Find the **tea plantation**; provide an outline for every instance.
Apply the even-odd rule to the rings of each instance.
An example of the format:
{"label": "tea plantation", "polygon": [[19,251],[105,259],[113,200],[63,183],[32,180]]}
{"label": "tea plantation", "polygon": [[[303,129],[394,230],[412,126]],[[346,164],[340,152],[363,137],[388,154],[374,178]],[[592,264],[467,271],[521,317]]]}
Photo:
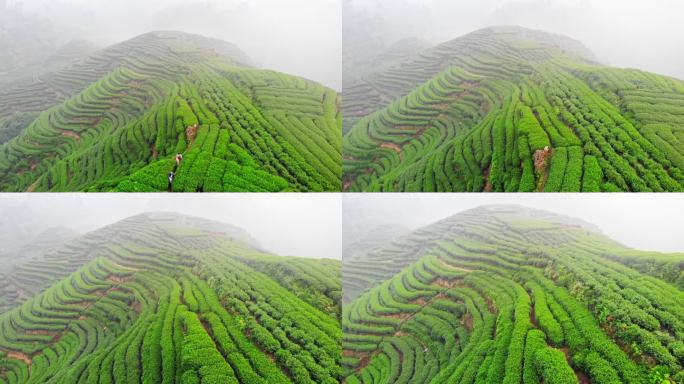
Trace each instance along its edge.
{"label": "tea plantation", "polygon": [[609,239],[590,224],[545,212],[514,206],[487,206],[460,213],[407,235],[384,247],[344,260],[345,303],[343,313],[343,364],[346,383],[525,383],[661,383],[684,383],[684,254],[660,254],[629,249]]}
{"label": "tea plantation", "polygon": [[350,191],[503,191],[509,192],[556,191],[580,192],[615,191],[681,191],[684,187],[684,81],[632,69],[614,69],[596,63],[591,55],[580,43],[565,37],[516,27],[494,27],[477,31],[418,53],[399,64],[376,72],[344,89],[343,189]]}
{"label": "tea plantation", "polygon": [[[188,192],[255,191],[339,191],[341,184],[341,119],[336,92],[311,81],[280,73],[250,67],[246,58],[237,48],[225,42],[177,32],[152,32],[94,53],[72,66],[40,76],[32,81],[12,84],[0,92],[0,137],[12,137],[0,145],[0,191],[124,191],[131,192],[166,191]],[[175,160],[177,153],[184,156],[178,165]],[[175,180],[168,181],[170,172],[175,172]]]}
{"label": "tea plantation", "polygon": [[155,213],[136,216],[70,241],[62,247],[18,264],[3,278],[2,295],[8,304],[0,308],[0,383],[269,383],[338,383],[341,377],[340,280],[340,263],[336,261],[280,257],[264,253],[242,232],[236,228],[199,219],[172,214]]}

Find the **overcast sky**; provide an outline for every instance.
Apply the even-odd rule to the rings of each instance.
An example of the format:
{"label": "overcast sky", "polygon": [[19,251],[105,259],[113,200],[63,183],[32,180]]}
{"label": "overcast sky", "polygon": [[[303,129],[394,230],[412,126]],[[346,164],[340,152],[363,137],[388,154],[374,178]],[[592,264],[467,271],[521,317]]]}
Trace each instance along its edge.
{"label": "overcast sky", "polygon": [[598,226],[606,235],[623,244],[636,249],[669,252],[684,252],[684,237],[681,232],[684,227],[684,200],[680,194],[639,194],[635,193],[571,194],[471,194],[451,193],[445,194],[417,193],[385,194],[344,194],[343,201],[346,214],[368,215],[375,218],[375,225],[383,223],[396,223],[415,229],[424,226],[462,211],[488,204],[516,204],[549,211],[581,219]]}
{"label": "overcast sky", "polygon": [[684,22],[680,21],[684,13],[684,1],[678,0],[427,0],[345,0],[345,5],[351,6],[376,20],[378,24],[390,29],[390,33],[395,39],[417,36],[434,43],[445,41],[484,27],[495,25],[515,25],[564,34],[584,42],[603,63],[623,67],[634,67],[684,79]]}
{"label": "overcast sky", "polygon": [[102,45],[108,45],[154,30],[176,30],[219,38],[236,44],[260,66],[313,79],[335,89],[341,88],[341,0],[76,0],[0,0],[13,4],[21,4],[26,12],[39,15],[54,26],[58,36],[45,37],[63,39],[78,38],[90,40]]}
{"label": "overcast sky", "polygon": [[0,194],[0,220],[3,204],[25,204],[27,213],[39,217],[44,229],[57,225],[69,227],[83,233],[144,212],[162,211],[175,212],[224,222],[244,229],[263,247],[279,255],[322,258],[341,258],[341,196],[337,194],[235,194]]}
{"label": "overcast sky", "polygon": [[517,204],[579,218],[596,225],[608,236],[626,245],[637,249],[670,252],[684,252],[684,236],[680,233],[684,225],[684,199],[678,194],[439,194],[391,194],[254,194],[0,194],[0,218],[3,205],[20,203],[30,207],[26,212],[39,218],[44,228],[62,224],[83,233],[143,212],[160,211],[176,212],[216,220],[235,225],[247,231],[264,247],[280,255],[341,258],[342,208],[344,203],[345,214],[366,215],[373,224],[394,223],[415,229],[465,210],[488,204]]}

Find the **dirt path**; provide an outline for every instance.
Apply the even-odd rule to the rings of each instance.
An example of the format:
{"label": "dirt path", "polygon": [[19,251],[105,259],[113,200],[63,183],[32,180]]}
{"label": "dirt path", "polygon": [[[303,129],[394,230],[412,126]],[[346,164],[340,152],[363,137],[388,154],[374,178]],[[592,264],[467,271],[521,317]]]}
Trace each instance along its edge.
{"label": "dirt path", "polygon": [[197,133],[199,126],[196,124],[192,126],[188,126],[185,131],[186,135],[187,145],[187,150],[189,151],[194,143]]}
{"label": "dirt path", "polygon": [[465,272],[469,273],[474,271],[474,270],[456,266],[445,261],[441,259],[438,259],[439,261],[445,268],[458,271]]}
{"label": "dirt path", "polygon": [[[573,367],[573,369],[578,380],[580,384],[590,384],[591,382],[590,378],[583,372],[579,371]],[[570,347],[561,347],[563,348],[559,348],[564,354],[568,365],[572,367],[571,362],[571,354],[569,348]]]}
{"label": "dirt path", "polygon": [[7,358],[17,359],[22,361],[30,367],[32,364],[32,359],[27,355],[21,352],[17,351],[8,351],[6,357],[7,355]]}
{"label": "dirt path", "polygon": [[46,330],[38,329],[39,330],[34,329],[32,330],[27,330],[24,332],[28,335],[36,335],[51,336],[55,333],[54,332]]}
{"label": "dirt path", "polygon": [[78,141],[80,141],[81,137],[78,133],[71,131],[66,130],[62,130],[61,133],[62,136],[70,137],[75,139]]}
{"label": "dirt path", "polygon": [[131,276],[121,277],[114,275],[110,275],[106,280],[116,284],[122,284],[131,280]]}
{"label": "dirt path", "polygon": [[401,155],[402,155],[402,148],[398,145],[394,143],[388,142],[383,142],[380,146],[381,148],[385,148],[390,149]]}
{"label": "dirt path", "polygon": [[40,180],[40,176],[38,179],[27,188],[26,192],[34,192],[38,185]]}
{"label": "dirt path", "polygon": [[490,166],[486,168],[484,172],[485,184],[484,191],[487,192],[492,192],[493,188],[493,186],[489,178],[490,177],[491,167],[491,163]]}
{"label": "dirt path", "polygon": [[543,149],[536,150],[533,156],[533,158],[535,173],[540,176],[539,180],[537,182],[537,191],[543,191],[545,187],[548,177],[549,170],[550,160],[553,154],[553,148],[547,147]]}

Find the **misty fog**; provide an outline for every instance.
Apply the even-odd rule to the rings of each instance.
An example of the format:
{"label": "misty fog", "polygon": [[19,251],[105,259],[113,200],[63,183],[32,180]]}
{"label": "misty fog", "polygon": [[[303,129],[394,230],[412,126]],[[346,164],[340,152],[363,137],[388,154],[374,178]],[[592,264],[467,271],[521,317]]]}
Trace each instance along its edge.
{"label": "misty fog", "polygon": [[540,209],[576,218],[597,225],[604,234],[625,245],[636,249],[666,252],[684,252],[684,237],[681,232],[684,227],[684,201],[679,194],[641,194],[631,193],[615,194],[609,193],[597,194],[472,194],[450,193],[446,194],[416,193],[384,194],[344,194],[343,199],[345,223],[352,222],[365,228],[353,228],[357,231],[370,229],[374,226],[388,223],[401,225],[414,229],[427,225],[465,210],[491,204],[516,204],[531,208]]}
{"label": "misty fog", "polygon": [[84,233],[140,213],[160,211],[174,212],[228,223],[246,230],[264,248],[279,255],[320,258],[341,258],[341,196],[333,194],[237,194],[0,194],[0,218],[6,226],[9,219],[31,224],[36,233],[51,227],[63,226]]}
{"label": "misty fog", "polygon": [[116,0],[0,0],[0,53],[4,44],[11,45],[13,41],[28,34],[35,36],[31,44],[65,44],[73,40],[86,40],[102,47],[125,40],[153,30],[175,30],[219,38],[238,45],[259,67],[281,71],[311,79],[338,90],[341,86],[341,0]]}
{"label": "misty fog", "polygon": [[387,45],[404,38],[417,37],[434,45],[460,36],[478,29],[494,25],[514,25],[563,34],[581,41],[594,52],[601,63],[618,67],[632,67],[684,79],[684,45],[681,40],[684,35],[684,24],[680,21],[684,12],[684,2],[676,0],[439,0],[344,0],[344,10],[345,45],[350,28],[361,28],[370,20],[375,28],[375,38],[382,37]]}

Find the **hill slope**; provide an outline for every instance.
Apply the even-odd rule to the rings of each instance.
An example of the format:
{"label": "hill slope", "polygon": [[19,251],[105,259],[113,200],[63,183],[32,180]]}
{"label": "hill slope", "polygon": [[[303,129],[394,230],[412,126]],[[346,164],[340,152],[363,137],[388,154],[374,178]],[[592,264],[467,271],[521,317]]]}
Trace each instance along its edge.
{"label": "hill slope", "polygon": [[[169,187],[167,174],[174,169],[177,175],[171,189],[175,191],[269,191],[292,190],[304,191],[339,190],[341,174],[341,138],[336,93],[314,82],[276,72],[251,68],[246,57],[237,47],[219,40],[176,32],[152,32],[97,52],[69,67],[43,75],[30,82],[18,82],[0,91],[0,133],[13,138],[0,146],[0,191],[166,191]],[[178,152],[185,155],[180,167],[176,170],[174,158]]]}
{"label": "hill slope", "polygon": [[[684,255],[666,255],[629,249],[605,237],[591,225],[545,212],[514,206],[488,206],[461,213],[409,234],[385,247],[353,261],[344,260],[343,275],[346,303],[343,312],[343,362],[347,383],[643,383],[684,383]],[[669,381],[663,381],[669,371]]]}
{"label": "hill slope", "polygon": [[480,30],[424,51],[389,69],[374,73],[344,90],[344,190],[356,191],[681,191],[684,187],[684,81],[630,69],[614,69],[596,64],[593,57],[580,43],[565,37],[514,27],[496,27]]}
{"label": "hill slope", "polygon": [[11,299],[14,304],[0,315],[0,383],[80,383],[125,382],[176,383],[336,383],[340,373],[340,263],[336,261],[278,257],[258,251],[243,231],[231,226],[173,214],[153,213],[133,217],[73,240],[62,248],[24,262],[14,269],[10,283],[3,281],[3,295],[12,289],[24,294]]}

